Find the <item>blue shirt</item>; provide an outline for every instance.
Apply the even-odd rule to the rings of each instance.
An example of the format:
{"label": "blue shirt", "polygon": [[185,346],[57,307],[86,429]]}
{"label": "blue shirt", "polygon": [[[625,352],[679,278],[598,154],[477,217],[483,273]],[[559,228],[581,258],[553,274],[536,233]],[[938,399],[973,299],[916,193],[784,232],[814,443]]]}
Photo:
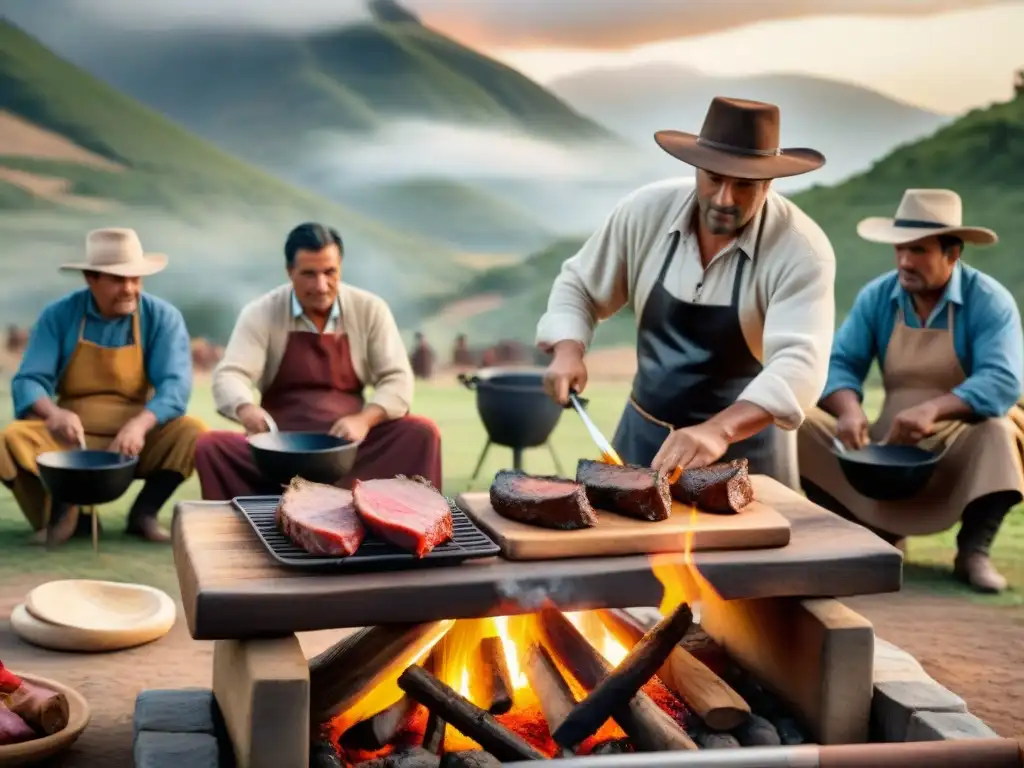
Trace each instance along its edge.
{"label": "blue shirt", "polygon": [[[1024,390],[1024,339],[1018,307],[1011,293],[993,278],[971,267],[958,262],[942,296],[923,327],[948,328],[949,305],[954,304],[953,342],[956,355],[968,378],[951,392],[961,399],[981,418],[1004,417],[1017,402]],[[873,280],[860,291],[850,312],[835,335],[830,361],[829,374],[822,399],[841,389],[852,389],[862,398],[862,386],[875,357],[882,368],[899,307],[903,309],[904,321],[911,328],[922,328],[909,295],[899,284],[894,270]]]}
{"label": "blue shirt", "polygon": [[[85,287],[51,303],[43,309],[32,330],[18,370],[11,382],[15,418],[28,417],[33,404],[42,397],[55,398],[58,384],[77,345],[83,316],[86,320],[83,335],[85,340],[104,347],[122,347],[132,343],[132,316],[108,319],[99,314],[90,291]],[[164,300],[142,293],[139,300],[140,329],[146,376],[156,392],[146,406],[162,424],[185,414],[192,387],[192,362],[190,338],[181,312]]]}

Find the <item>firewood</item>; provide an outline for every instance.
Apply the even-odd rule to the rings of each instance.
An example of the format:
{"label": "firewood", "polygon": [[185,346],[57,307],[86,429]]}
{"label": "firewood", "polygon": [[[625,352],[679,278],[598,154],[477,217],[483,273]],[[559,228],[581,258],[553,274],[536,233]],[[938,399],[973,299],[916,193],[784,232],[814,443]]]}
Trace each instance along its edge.
{"label": "firewood", "polygon": [[343,747],[347,749],[365,751],[375,751],[391,743],[400,732],[410,724],[418,708],[419,704],[407,696],[403,696],[399,700],[383,710],[355,724],[344,732],[340,740]]}
{"label": "firewood", "polygon": [[477,750],[467,750],[448,753],[441,759],[440,768],[500,768],[501,762],[488,752]]}
{"label": "firewood", "polygon": [[[532,644],[526,653],[524,663],[525,673],[538,701],[545,718],[549,732],[553,732],[563,721],[576,704],[576,700],[571,690],[548,651],[542,645]],[[568,757],[574,754],[571,749],[560,747],[561,757]]]}
{"label": "firewood", "polygon": [[603,742],[594,747],[589,753],[593,756],[623,754],[632,753],[632,748],[628,741],[623,739],[616,739]]}
{"label": "firewood", "polygon": [[497,715],[504,714],[511,710],[513,703],[512,692],[513,688],[506,660],[504,645],[499,636],[481,638],[476,651],[472,677],[477,694],[477,701],[492,714]]}
{"label": "firewood", "polygon": [[440,758],[418,747],[414,747],[409,749],[397,751],[384,757],[380,757],[358,763],[354,768],[439,768]]}
{"label": "firewood", "polygon": [[[584,689],[592,692],[613,668],[558,609],[546,607],[536,616],[543,644],[558,661],[568,670]],[[629,737],[637,751],[657,751],[695,750],[697,746],[677,723],[645,694],[641,691],[615,709],[610,715]]]}
{"label": "firewood", "polygon": [[552,732],[553,740],[564,747],[574,747],[598,730],[614,710],[630,701],[663,665],[692,623],[692,613],[687,605],[682,604],[644,635],[631,649],[624,660],[608,673],[570,713],[559,727]]}
{"label": "firewood", "polygon": [[440,716],[463,734],[477,743],[500,760],[506,761],[523,760],[543,760],[547,757],[516,734],[504,727],[489,713],[473,704],[426,670],[417,666],[410,666],[398,678],[398,686],[410,696]]}
{"label": "firewood", "polygon": [[[666,687],[681,698],[690,710],[700,717],[709,729],[716,731],[729,731],[739,726],[750,717],[751,709],[747,702],[730,686],[697,658],[680,646],[675,646],[656,674]],[[633,647],[644,636],[644,629],[640,622],[628,613],[620,610],[599,610],[598,615],[602,622],[621,644],[628,648]]]}
{"label": "firewood", "polygon": [[325,722],[344,712],[375,687],[412,663],[442,638],[455,623],[454,619],[420,624],[394,624],[362,628],[309,661],[311,721],[317,723]]}
{"label": "firewood", "polygon": [[442,750],[444,743],[447,724],[441,716],[435,712],[430,712],[426,724],[422,743],[422,747],[434,754],[439,754]]}

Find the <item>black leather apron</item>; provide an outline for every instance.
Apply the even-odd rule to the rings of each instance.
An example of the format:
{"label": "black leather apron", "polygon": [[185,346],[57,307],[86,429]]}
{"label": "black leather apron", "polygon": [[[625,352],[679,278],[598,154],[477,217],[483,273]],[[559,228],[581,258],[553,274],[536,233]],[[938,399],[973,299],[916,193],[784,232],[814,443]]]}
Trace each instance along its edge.
{"label": "black leather apron", "polygon": [[[664,279],[680,241],[680,232],[675,231],[656,282],[644,306],[638,329],[637,345],[638,367],[631,394],[614,436],[613,446],[626,463],[649,466],[672,428],[681,428],[700,424],[735,403],[744,389],[764,368],[752,354],[741,330],[739,303],[743,273],[748,261],[742,254],[738,260],[730,305],[721,306],[698,304],[676,299],[664,286]],[[749,460],[751,473],[766,474],[787,485],[792,485],[791,448],[783,431],[772,425],[756,435],[731,445],[722,460],[745,457]],[[760,244],[765,218],[763,214],[755,244],[755,257]]]}

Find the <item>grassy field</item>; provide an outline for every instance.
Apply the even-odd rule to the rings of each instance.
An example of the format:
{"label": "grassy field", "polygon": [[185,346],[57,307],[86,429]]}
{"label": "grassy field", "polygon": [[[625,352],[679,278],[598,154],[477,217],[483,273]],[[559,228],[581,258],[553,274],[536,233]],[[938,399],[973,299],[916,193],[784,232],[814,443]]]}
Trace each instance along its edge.
{"label": "grassy field", "polygon": [[[98,557],[93,555],[88,541],[75,541],[50,554],[26,544],[29,530],[9,493],[0,486],[0,578],[10,578],[26,572],[43,572],[59,577],[130,579],[176,590],[176,583],[169,548],[130,541],[121,535],[123,517],[137,489],[133,489],[123,499],[100,510],[105,531]],[[444,491],[452,496],[468,488],[471,473],[486,439],[475,409],[474,395],[455,383],[420,384],[414,410],[438,421],[444,437]],[[955,531],[911,541],[907,580],[928,585],[937,591],[970,594],[945,577],[953,556]],[[976,598],[999,603],[1021,603],[1020,587],[1024,586],[1024,518],[1018,509],[1004,527],[994,551],[995,559],[1018,589],[998,598]],[[609,435],[613,433],[628,390],[625,384],[594,383],[588,389],[592,414],[599,427]],[[594,455],[593,448],[579,420],[568,413],[559,424],[553,438],[553,446],[564,466],[571,468],[578,457]],[[208,385],[199,383],[193,396],[191,411],[215,428],[230,428],[230,424],[215,414]],[[475,484],[476,489],[486,489],[495,471],[511,465],[511,451],[494,446]],[[555,468],[549,453],[543,449],[528,451],[523,461],[530,472],[553,473]],[[199,499],[198,482],[193,478],[180,489],[176,499]],[[0,391],[0,425],[10,418],[8,393]],[[873,412],[880,404],[877,390],[869,393],[868,410]],[[161,515],[168,523],[172,513],[169,505]]]}

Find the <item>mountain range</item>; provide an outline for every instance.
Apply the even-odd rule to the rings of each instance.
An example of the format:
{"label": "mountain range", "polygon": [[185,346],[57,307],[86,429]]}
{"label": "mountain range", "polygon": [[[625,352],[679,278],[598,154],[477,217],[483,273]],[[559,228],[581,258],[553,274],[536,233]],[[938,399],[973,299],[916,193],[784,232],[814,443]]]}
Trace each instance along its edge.
{"label": "mountain range", "polygon": [[[814,147],[826,156],[828,164],[813,176],[814,183],[834,183],[863,170],[897,146],[924,137],[954,118],[908,105],[863,87],[806,75],[767,75],[738,78],[718,77],[669,63],[654,63],[619,69],[593,69],[552,81],[547,85],[574,107],[654,154],[664,155],[652,142],[653,131],[666,128],[698,133],[710,100],[718,95],[770,102],[780,107],[783,146]],[[805,181],[797,179],[779,188],[798,188]]]}

